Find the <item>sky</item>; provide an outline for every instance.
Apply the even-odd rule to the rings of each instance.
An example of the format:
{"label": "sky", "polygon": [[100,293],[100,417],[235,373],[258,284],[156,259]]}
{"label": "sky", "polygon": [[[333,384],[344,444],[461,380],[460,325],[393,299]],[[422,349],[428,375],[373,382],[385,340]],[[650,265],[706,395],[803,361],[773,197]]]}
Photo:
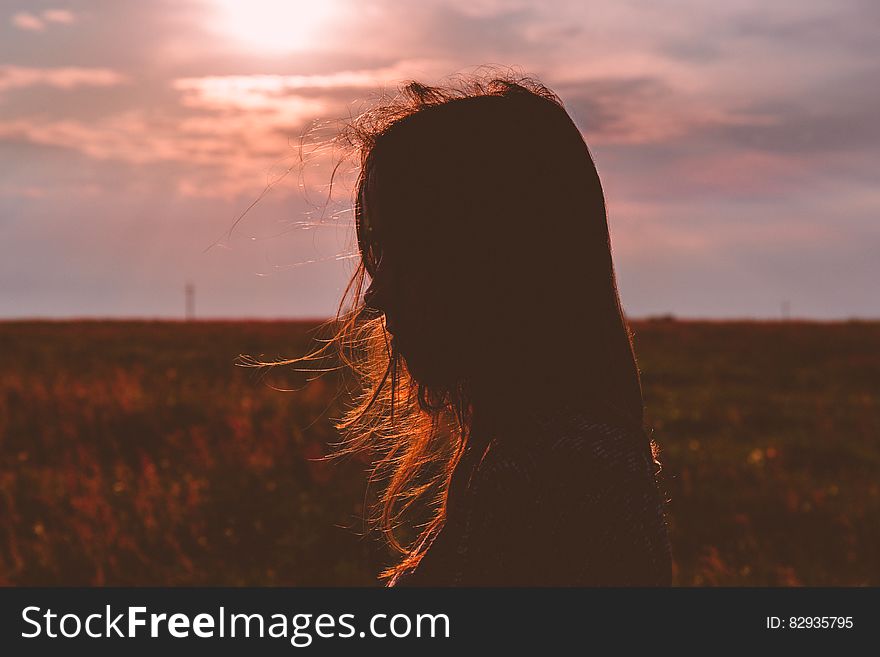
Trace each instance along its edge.
{"label": "sky", "polygon": [[[356,255],[351,226],[350,183],[357,170],[331,142],[340,125],[409,78],[432,84],[487,64],[536,76],[559,95],[591,147],[605,191],[622,303],[629,316],[816,318],[880,317],[880,4],[872,0],[616,0],[612,1],[388,0],[48,0],[0,0],[0,317],[182,317],[186,282],[195,284],[197,317],[327,317],[333,315]],[[328,194],[329,166],[342,161],[340,184]]]}

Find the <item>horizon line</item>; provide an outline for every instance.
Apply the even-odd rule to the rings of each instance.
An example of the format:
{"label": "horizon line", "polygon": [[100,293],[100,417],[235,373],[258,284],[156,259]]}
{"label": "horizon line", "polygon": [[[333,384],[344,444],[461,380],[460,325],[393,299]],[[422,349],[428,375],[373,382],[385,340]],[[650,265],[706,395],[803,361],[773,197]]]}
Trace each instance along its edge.
{"label": "horizon line", "polygon": [[[0,316],[0,323],[55,322],[144,322],[197,323],[263,322],[268,323],[313,323],[317,324],[334,321],[336,317],[316,316],[279,316],[243,315],[239,316],[219,315],[208,315],[189,318],[170,315],[62,315],[55,316],[41,315],[21,316]],[[681,315],[673,313],[659,313],[655,314],[635,315],[626,316],[627,321],[635,322],[656,321],[708,322],[767,322],[790,323],[837,323],[860,322],[880,322],[880,316],[870,316],[858,315],[834,317],[822,317],[798,316],[782,317],[778,315],[741,315],[719,316]]]}

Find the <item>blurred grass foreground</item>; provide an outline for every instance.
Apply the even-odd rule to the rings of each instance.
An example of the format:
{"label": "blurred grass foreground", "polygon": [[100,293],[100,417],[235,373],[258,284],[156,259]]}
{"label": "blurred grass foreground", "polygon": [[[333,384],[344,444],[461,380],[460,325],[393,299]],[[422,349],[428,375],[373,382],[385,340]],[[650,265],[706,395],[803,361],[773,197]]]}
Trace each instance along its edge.
{"label": "blurred grass foreground", "polygon": [[[331,422],[342,413],[341,375],[331,372],[303,387],[304,377],[284,367],[267,372],[233,366],[238,353],[273,358],[303,356],[314,336],[312,324],[297,322],[29,322],[0,322],[0,580],[5,585],[371,585],[388,555],[372,535],[364,536],[365,463],[351,458],[335,463],[316,461],[338,439]],[[678,585],[880,585],[880,322],[805,323],[691,322],[656,320],[634,323],[649,420],[661,447]]]}

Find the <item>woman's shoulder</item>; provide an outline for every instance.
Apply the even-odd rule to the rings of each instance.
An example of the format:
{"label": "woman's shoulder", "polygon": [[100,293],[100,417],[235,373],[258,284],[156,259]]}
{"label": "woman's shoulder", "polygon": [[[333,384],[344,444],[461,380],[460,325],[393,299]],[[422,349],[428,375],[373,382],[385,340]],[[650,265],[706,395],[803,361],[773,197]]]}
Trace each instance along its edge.
{"label": "woman's shoulder", "polygon": [[563,470],[571,466],[575,467],[617,472],[624,471],[642,472],[646,466],[658,466],[654,458],[651,440],[643,428],[633,422],[597,414],[593,408],[566,405],[550,410],[532,410],[528,422],[522,422],[514,440],[500,439],[501,464],[521,463],[532,468],[558,467]]}
{"label": "woman's shoulder", "polygon": [[537,412],[501,433],[490,444],[477,467],[471,491],[485,498],[503,497],[518,500],[525,506],[546,504],[548,499],[558,499],[572,504],[585,495],[606,495],[615,491],[631,496],[656,487],[661,466],[655,459],[651,441],[646,432],[636,425],[598,417],[588,410],[575,407],[562,407],[552,412]]}
{"label": "woman's shoulder", "polygon": [[539,422],[523,422],[515,440],[500,440],[485,453],[473,490],[476,509],[483,511],[475,517],[476,543],[491,545],[493,554],[508,550],[507,566],[521,577],[543,583],[589,584],[612,583],[666,583],[669,578],[669,549],[662,498],[657,483],[658,465],[654,459],[650,439],[640,427],[575,408],[562,408],[538,418]]}

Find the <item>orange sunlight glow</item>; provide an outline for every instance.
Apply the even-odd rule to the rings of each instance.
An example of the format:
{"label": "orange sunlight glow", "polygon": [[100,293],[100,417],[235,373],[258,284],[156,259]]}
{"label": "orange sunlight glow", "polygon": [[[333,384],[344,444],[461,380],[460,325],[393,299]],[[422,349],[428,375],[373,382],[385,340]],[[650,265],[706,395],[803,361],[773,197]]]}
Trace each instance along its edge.
{"label": "orange sunlight glow", "polygon": [[240,42],[242,46],[252,51],[275,53],[300,50],[316,44],[318,35],[336,12],[337,3],[332,0],[210,0],[216,9],[216,29],[224,35]]}

